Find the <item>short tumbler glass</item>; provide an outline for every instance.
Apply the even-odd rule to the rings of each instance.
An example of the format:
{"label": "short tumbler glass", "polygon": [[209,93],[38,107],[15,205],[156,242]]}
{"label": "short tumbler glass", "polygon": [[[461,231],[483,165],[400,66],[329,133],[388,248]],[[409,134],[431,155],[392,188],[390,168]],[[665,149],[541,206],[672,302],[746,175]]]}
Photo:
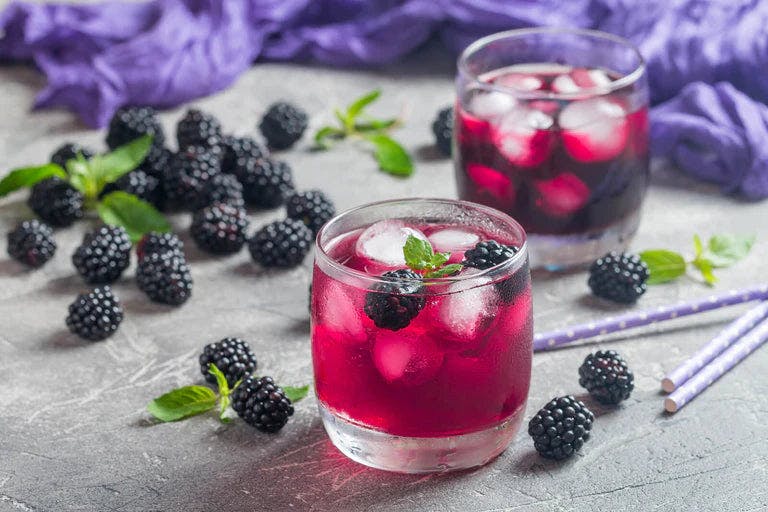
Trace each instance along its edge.
{"label": "short tumbler glass", "polygon": [[454,152],[459,198],[489,205],[513,216],[528,232],[532,266],[554,270],[588,263],[606,252],[626,248],[638,227],[641,207],[649,179],[648,144],[648,89],[644,62],[638,50],[626,39],[598,31],[545,28],[506,31],[480,39],[468,47],[459,58],[455,115]]}
{"label": "short tumbler glass", "polygon": [[[532,355],[532,320],[530,279],[525,231],[517,222],[497,210],[468,202],[440,199],[404,199],[371,204],[341,213],[324,226],[317,237],[311,304],[311,332],[315,387],[324,426],[334,445],[352,460],[381,469],[411,473],[453,470],[482,465],[506,449],[522,421],[529,389]],[[450,263],[462,261],[465,251],[490,238],[517,250],[513,257],[484,270],[466,267],[454,276],[405,281],[382,278],[382,273],[406,267],[401,247],[409,234],[430,241],[437,251],[451,253]]]}

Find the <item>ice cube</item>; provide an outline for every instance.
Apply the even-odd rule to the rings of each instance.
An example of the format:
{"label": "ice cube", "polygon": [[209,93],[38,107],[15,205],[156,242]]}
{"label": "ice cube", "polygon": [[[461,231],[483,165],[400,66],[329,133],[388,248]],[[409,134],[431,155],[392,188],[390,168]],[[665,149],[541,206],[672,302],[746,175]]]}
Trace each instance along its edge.
{"label": "ice cube", "polygon": [[577,211],[586,204],[590,194],[589,188],[577,177],[570,173],[562,173],[550,180],[536,182],[535,186],[538,196],[535,201],[537,206],[546,213],[554,217],[561,217],[569,215]]}
{"label": "ice cube", "polygon": [[320,285],[321,289],[317,291],[320,295],[316,303],[317,323],[337,333],[346,340],[355,342],[364,341],[367,336],[363,324],[363,307],[361,303],[357,303],[353,298],[355,291],[351,289],[347,290],[347,286],[337,281],[326,279]]}
{"label": "ice cube", "polygon": [[[449,286],[447,294],[440,297],[440,308],[439,315],[442,328],[452,341],[464,344],[468,347],[480,342],[480,338],[490,325],[495,312],[495,307],[497,300],[497,292],[494,286],[490,284],[492,279],[485,277],[477,277],[472,282],[473,288],[468,288],[466,283],[456,283]],[[464,275],[470,275],[468,270]],[[471,271],[475,274],[479,271]]]}
{"label": "ice cube", "polygon": [[408,236],[412,235],[423,240],[428,238],[420,231],[406,225],[403,221],[395,220],[384,220],[375,223],[365,229],[356,242],[356,253],[358,257],[364,258],[370,261],[371,265],[366,265],[366,270],[370,271],[401,267],[405,266],[405,261],[403,253],[403,247]]}
{"label": "ice cube", "polygon": [[581,89],[570,74],[561,74],[556,77],[552,82],[551,87],[554,92],[562,94],[578,93]]}
{"label": "ice cube", "polygon": [[536,76],[522,73],[508,73],[497,78],[494,83],[505,87],[509,87],[521,91],[528,92],[540,89],[543,85],[543,81]]}
{"label": "ice cube", "polygon": [[443,362],[444,354],[432,338],[414,333],[381,331],[376,335],[372,350],[372,356],[375,367],[386,381],[411,386],[416,386],[427,382],[437,374]]}
{"label": "ice cube", "polygon": [[494,141],[501,153],[515,165],[521,167],[534,167],[540,165],[549,157],[554,136],[550,130],[553,124],[553,118],[540,110],[522,106],[516,108],[505,115],[497,125],[494,134]]}
{"label": "ice cube", "polygon": [[470,101],[468,110],[474,115],[487,120],[493,120],[499,118],[516,106],[516,101],[514,97],[509,94],[496,91],[481,91],[477,90]]}
{"label": "ice cube", "polygon": [[481,188],[500,200],[507,201],[514,200],[515,195],[515,191],[510,178],[504,174],[492,168],[479,164],[471,163],[467,165],[467,173],[471,180]]}
{"label": "ice cube", "polygon": [[577,93],[583,90],[604,87],[609,85],[612,81],[610,77],[603,71],[598,69],[591,69],[577,68],[566,74],[558,75],[552,82],[552,90],[557,93],[566,94],[570,94]]}
{"label": "ice cube", "polygon": [[463,252],[475,246],[479,239],[479,235],[471,232],[455,228],[447,228],[431,233],[428,238],[436,252],[448,252],[450,253]]}
{"label": "ice cube", "polygon": [[616,157],[624,150],[629,132],[629,124],[627,120],[625,108],[616,100],[600,97],[577,101],[568,104],[561,112],[559,118],[559,123],[562,130],[562,140],[567,151],[574,159],[583,162],[605,161]]}

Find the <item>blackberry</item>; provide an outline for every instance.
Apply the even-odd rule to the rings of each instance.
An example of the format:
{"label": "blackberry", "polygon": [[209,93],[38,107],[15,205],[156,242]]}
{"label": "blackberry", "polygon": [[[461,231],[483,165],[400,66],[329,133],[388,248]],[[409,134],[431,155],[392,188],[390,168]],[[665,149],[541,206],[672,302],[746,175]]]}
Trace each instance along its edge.
{"label": "blackberry", "polygon": [[153,301],[172,305],[181,305],[191,296],[193,283],[189,268],[184,257],[174,251],[162,253],[147,253],[140,261],[136,271],[136,279],[138,287]]}
{"label": "blackberry", "polygon": [[435,119],[432,124],[432,130],[435,137],[436,144],[441,153],[447,156],[451,156],[452,150],[452,137],[454,120],[453,109],[452,107],[448,107],[439,111]]}
{"label": "blackberry", "polygon": [[287,217],[303,221],[312,231],[316,235],[320,229],[335,213],[335,208],[333,204],[321,190],[310,190],[308,191],[294,194],[289,197],[286,203]]}
{"label": "blackberry", "polygon": [[280,430],[294,413],[293,405],[282,389],[276,385],[271,377],[266,376],[260,378],[248,377],[235,389],[231,396],[232,407],[245,422],[263,432],[274,433]]}
{"label": "blackberry", "polygon": [[122,273],[130,264],[131,242],[126,232],[122,227],[103,226],[97,230],[85,235],[82,243],[76,250],[72,256],[72,261],[79,274],[89,283],[110,283],[119,278]]}
{"label": "blackberry", "polygon": [[572,395],[551,399],[530,421],[528,427],[528,433],[533,438],[535,449],[545,458],[560,460],[568,458],[578,451],[589,438],[594,418],[593,414],[581,401],[577,401]]}
{"label": "blackberry", "polygon": [[192,236],[199,248],[215,254],[228,254],[238,252],[246,241],[246,232],[249,226],[248,218],[244,209],[221,203],[216,203],[200,210],[194,214],[190,231]]}
{"label": "blackberry", "polygon": [[173,152],[164,147],[160,147],[153,145],[150,149],[142,162],[136,169],[145,172],[147,175],[155,178],[162,184],[167,172]]}
{"label": "blackberry", "polygon": [[273,222],[263,227],[249,239],[249,250],[253,259],[263,267],[293,267],[301,263],[309,251],[313,238],[311,230],[300,221],[292,219]]}
{"label": "blackberry", "polygon": [[149,107],[128,107],[117,110],[111,119],[109,125],[106,141],[107,146],[111,149],[117,148],[145,135],[149,135],[153,137],[153,146],[162,147],[165,142],[165,134],[153,108]]}
{"label": "blackberry", "polygon": [[167,252],[171,252],[179,256],[184,257],[184,246],[182,241],[173,233],[165,233],[151,232],[144,235],[136,246],[136,252],[139,260],[143,259],[146,255],[155,253],[162,254]]}
{"label": "blackberry", "polygon": [[605,404],[617,404],[629,397],[634,388],[634,376],[624,360],[613,350],[599,351],[587,356],[579,369],[579,384],[583,387],[598,401]]}
{"label": "blackberry", "polygon": [[262,119],[259,126],[261,132],[270,147],[276,149],[287,149],[300,139],[308,125],[308,117],[305,111],[295,106],[285,102],[277,102],[269,107]]}
{"label": "blackberry", "polygon": [[119,300],[112,292],[109,286],[99,287],[86,294],[80,294],[69,307],[69,313],[66,319],[66,324],[71,332],[87,340],[96,341],[102,340],[112,335],[118,328],[123,319],[123,311]]}
{"label": "blackberry", "polygon": [[424,290],[421,276],[409,269],[401,269],[383,273],[381,278],[387,282],[378,283],[372,286],[370,291],[366,293],[364,309],[365,313],[374,323],[378,327],[396,331],[409,325],[412,321],[425,306],[425,298],[420,295]]}
{"label": "blackberry", "polygon": [[53,236],[52,229],[47,225],[34,219],[20,223],[13,231],[8,233],[7,238],[7,250],[9,255],[14,259],[31,267],[37,268],[42,266],[54,256],[57,246]]}
{"label": "blackberry", "polygon": [[50,162],[56,164],[65,169],[66,169],[66,162],[70,160],[75,159],[81,154],[86,160],[94,157],[94,152],[88,148],[87,148],[75,143],[65,143],[54,151],[50,158]]}
{"label": "blackberry", "polygon": [[200,146],[192,146],[175,154],[171,159],[166,177],[164,181],[164,189],[167,200],[172,206],[193,209],[197,205],[204,202],[205,193],[204,186],[215,175],[220,174],[220,160],[215,154]]}
{"label": "blackberry", "polygon": [[113,183],[108,184],[104,189],[103,196],[115,190],[120,190],[134,195],[156,206],[160,207],[162,203],[162,189],[158,179],[145,173],[143,170],[133,170],[122,176]]}
{"label": "blackberry", "polygon": [[268,156],[267,150],[250,137],[244,137],[224,136],[221,145],[223,153],[222,156],[222,171],[226,173],[237,174],[239,168],[243,167],[248,159],[260,159]]}
{"label": "blackberry", "polygon": [[624,304],[632,304],[642,295],[646,292],[647,287],[646,282],[649,276],[649,271],[647,266],[637,255],[625,253],[620,254],[612,251],[593,262],[589,270],[590,275],[588,281],[588,285],[594,295],[607,300]]}
{"label": "blackberry", "polygon": [[221,173],[212,176],[211,179],[204,183],[198,197],[198,203],[192,206],[196,210],[208,206],[214,203],[225,203],[238,208],[243,208],[245,204],[243,197],[243,187],[234,175]]}
{"label": "blackberry", "polygon": [[285,162],[274,160],[270,158],[250,159],[245,161],[243,166],[238,169],[236,175],[243,187],[243,195],[247,204],[260,208],[275,208],[284,203],[286,199],[294,190],[293,178],[291,169]]}
{"label": "blackberry", "polygon": [[83,216],[83,205],[84,199],[82,194],[65,181],[57,177],[50,177],[35,184],[28,199],[28,205],[43,221],[52,226],[68,226]]}
{"label": "blackberry", "polygon": [[473,248],[465,252],[464,257],[463,265],[481,270],[485,270],[500,264],[514,256],[519,251],[519,247],[504,245],[494,240],[481,241]]}
{"label": "blackberry", "polygon": [[241,378],[250,376],[255,370],[257,366],[257,361],[248,343],[239,338],[227,337],[216,343],[212,343],[205,346],[199,360],[201,371],[207,381],[216,384],[216,377],[209,372],[209,364],[213,363],[225,376],[230,388]]}
{"label": "blackberry", "polygon": [[177,137],[179,150],[192,146],[202,146],[208,148],[218,147],[222,140],[221,124],[214,116],[196,109],[189,109],[181,120],[177,123]]}

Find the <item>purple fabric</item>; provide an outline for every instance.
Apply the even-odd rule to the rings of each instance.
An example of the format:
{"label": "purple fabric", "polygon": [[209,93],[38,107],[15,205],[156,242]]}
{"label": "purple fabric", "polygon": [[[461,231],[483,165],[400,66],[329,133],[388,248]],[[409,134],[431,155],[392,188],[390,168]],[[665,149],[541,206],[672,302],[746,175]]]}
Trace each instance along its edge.
{"label": "purple fabric", "polygon": [[[144,3],[107,2],[99,4],[61,5],[14,2],[0,14],[0,59],[33,60],[49,79],[36,101],[37,107],[64,106],[73,109],[89,126],[104,126],[117,108],[127,104],[148,104],[166,108],[223,89],[256,60],[311,60],[333,65],[377,65],[398,59],[435,34],[456,52],[480,36],[501,30],[536,25],[572,26],[601,29],[628,37],[639,46],[648,63],[652,99],[656,102],[674,99],[654,114],[654,132],[664,138],[690,142],[682,150],[655,138],[656,155],[671,157],[690,174],[719,183],[750,198],[768,197],[768,171],[763,154],[765,124],[760,125],[748,110],[765,111],[758,101],[768,101],[768,74],[763,72],[768,62],[768,2],[758,0],[406,0],[150,0]],[[694,143],[702,135],[693,116],[715,127],[709,133],[718,140],[704,151]],[[697,85],[686,88],[693,81],[706,83],[729,82],[734,87]],[[719,108],[691,98],[696,95],[716,100]],[[686,124],[670,114],[673,109],[690,120]],[[736,146],[743,150],[736,160],[732,159]]]}

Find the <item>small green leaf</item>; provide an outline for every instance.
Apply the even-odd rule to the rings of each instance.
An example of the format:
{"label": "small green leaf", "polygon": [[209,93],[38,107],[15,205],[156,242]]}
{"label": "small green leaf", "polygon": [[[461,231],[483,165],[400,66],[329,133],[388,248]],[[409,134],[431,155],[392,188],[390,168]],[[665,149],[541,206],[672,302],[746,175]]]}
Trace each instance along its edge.
{"label": "small green leaf", "polygon": [[163,215],[150,204],[131,194],[121,191],[115,191],[103,197],[102,201],[97,205],[97,211],[101,219],[107,224],[123,227],[133,242],[138,241],[144,234],[151,231],[164,232],[170,231],[170,225]]}
{"label": "small green leaf", "polygon": [[703,253],[704,249],[701,239],[698,234],[695,234],[693,238],[695,253],[695,257],[697,258]]}
{"label": "small green leaf", "polygon": [[682,255],[672,251],[666,250],[648,250],[640,253],[640,258],[645,262],[649,269],[649,278],[646,284],[657,284],[667,282],[675,279],[685,274],[686,270],[686,262]]}
{"label": "small green leaf", "polygon": [[115,149],[109,153],[94,156],[89,162],[91,170],[100,182],[107,183],[112,183],[141,164],[149,151],[151,147],[153,139],[151,135],[145,135]]}
{"label": "small green leaf", "polygon": [[14,169],[0,181],[0,197],[4,197],[10,193],[22,188],[31,187],[37,183],[47,178],[55,176],[66,179],[68,174],[57,164],[50,163],[39,166]]}
{"label": "small green leaf", "polygon": [[693,260],[692,264],[700,271],[702,276],[704,280],[708,285],[713,286],[718,280],[713,272],[713,264],[709,259],[700,257]]}
{"label": "small green leaf", "polygon": [[370,141],[374,146],[374,155],[382,171],[401,176],[408,176],[412,174],[413,170],[413,163],[411,157],[401,145],[393,139],[386,135],[382,134],[372,134],[366,135],[366,139]]}
{"label": "small green leaf", "polygon": [[225,415],[230,403],[229,396],[231,392],[225,375],[219,370],[215,364],[209,362],[209,373],[214,376],[217,382],[219,397],[219,420],[226,424]]}
{"label": "small green leaf", "polygon": [[353,121],[366,107],[377,100],[381,96],[381,91],[377,89],[370,92],[362,96],[357,99],[347,107],[346,118]]}
{"label": "small green leaf", "polygon": [[345,132],[341,129],[329,126],[324,126],[317,131],[314,136],[314,141],[317,147],[321,149],[329,149],[331,145],[329,141],[341,139],[345,137]]}
{"label": "small green leaf", "polygon": [[149,413],[162,422],[169,422],[179,420],[211,410],[215,407],[217,396],[209,387],[192,385],[175,389],[153,400],[146,406]]}
{"label": "small green leaf", "polygon": [[307,396],[309,389],[309,385],[299,387],[287,386],[283,387],[283,390],[287,398],[293,403],[295,403],[301,400]]}
{"label": "small green leaf", "polygon": [[458,264],[450,264],[443,267],[427,272],[425,275],[426,278],[437,278],[448,277],[453,275],[461,271],[464,265]]}
{"label": "small green leaf", "polygon": [[405,261],[408,267],[414,270],[423,270],[429,268],[435,255],[432,247],[429,241],[410,235],[409,235],[403,247],[403,252]]}
{"label": "small green leaf", "polygon": [[714,268],[729,267],[747,255],[751,249],[755,241],[756,236],[724,235],[718,235],[709,238],[707,256]]}
{"label": "small green leaf", "polygon": [[398,119],[386,119],[382,120],[372,119],[362,123],[356,123],[354,127],[355,131],[362,133],[385,131],[399,124],[400,120]]}

